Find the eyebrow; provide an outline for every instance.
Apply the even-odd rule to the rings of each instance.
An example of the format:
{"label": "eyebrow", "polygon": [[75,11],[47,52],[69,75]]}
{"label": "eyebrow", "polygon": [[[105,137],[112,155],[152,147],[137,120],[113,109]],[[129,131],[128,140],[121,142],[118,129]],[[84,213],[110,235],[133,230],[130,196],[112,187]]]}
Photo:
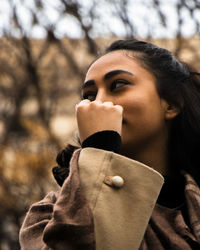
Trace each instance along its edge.
{"label": "eyebrow", "polygon": [[[105,80],[107,80],[119,74],[125,74],[132,75],[134,74],[130,72],[125,70],[115,70],[111,71],[105,74],[103,78]],[[89,80],[87,81],[82,85],[81,89],[83,89],[89,86],[93,86],[95,85],[95,81],[93,80]]]}
{"label": "eyebrow", "polygon": [[118,75],[119,74],[123,74],[134,75],[130,72],[125,70],[115,70],[111,71],[105,74],[104,76],[104,80],[107,80],[113,77],[114,76]]}

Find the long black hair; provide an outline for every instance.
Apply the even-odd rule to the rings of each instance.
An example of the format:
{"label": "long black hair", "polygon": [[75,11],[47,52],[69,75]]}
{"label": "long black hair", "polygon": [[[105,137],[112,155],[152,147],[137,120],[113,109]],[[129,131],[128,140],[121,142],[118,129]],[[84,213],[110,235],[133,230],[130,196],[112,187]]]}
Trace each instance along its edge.
{"label": "long black hair", "polygon": [[[117,50],[125,50],[130,56],[130,54],[145,68],[153,74],[156,80],[156,85],[159,96],[164,99],[170,104],[180,108],[180,113],[173,121],[170,138],[169,147],[170,166],[179,171],[184,170],[191,174],[200,185],[200,158],[198,154],[200,154],[200,78],[200,74],[191,69],[187,64],[181,62],[174,57],[170,51],[147,42],[132,39],[130,40],[118,40],[114,42],[105,50],[104,54]],[[68,146],[58,155],[57,160],[58,163],[62,168],[59,170],[63,171],[63,167],[70,164],[65,159],[69,159],[73,152],[73,146]],[[62,185],[63,180],[58,184]]]}

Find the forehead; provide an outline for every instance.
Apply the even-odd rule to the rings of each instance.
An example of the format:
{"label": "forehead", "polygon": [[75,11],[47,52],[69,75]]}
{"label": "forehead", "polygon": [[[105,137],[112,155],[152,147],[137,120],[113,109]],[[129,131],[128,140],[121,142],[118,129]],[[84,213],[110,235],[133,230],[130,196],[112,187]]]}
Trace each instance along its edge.
{"label": "forehead", "polygon": [[128,71],[134,74],[139,73],[137,74],[142,74],[146,73],[152,75],[148,71],[141,66],[137,58],[136,60],[130,52],[122,50],[116,50],[118,51],[113,51],[106,54],[101,57],[94,62],[90,67],[86,75],[86,79],[92,78],[98,74],[99,75],[103,75],[110,71],[117,70],[123,70]]}

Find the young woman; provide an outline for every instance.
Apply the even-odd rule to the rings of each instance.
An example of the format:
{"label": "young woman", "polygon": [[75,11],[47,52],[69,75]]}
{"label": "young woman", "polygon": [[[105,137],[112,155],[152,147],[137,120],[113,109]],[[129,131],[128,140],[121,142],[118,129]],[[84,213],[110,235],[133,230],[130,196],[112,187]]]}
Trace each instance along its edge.
{"label": "young woman", "polygon": [[90,66],[81,90],[83,99],[76,107],[76,115],[81,146],[79,149],[69,146],[58,155],[57,160],[59,167],[53,169],[54,176],[62,189],[57,193],[51,192],[41,201],[31,206],[20,231],[20,241],[22,249],[98,249],[115,250],[150,249],[154,250],[169,249],[200,249],[200,161],[198,155],[200,143],[200,76],[186,65],[178,61],[169,51],[146,42],[134,40],[119,40],[111,44],[102,56],[96,59]]}

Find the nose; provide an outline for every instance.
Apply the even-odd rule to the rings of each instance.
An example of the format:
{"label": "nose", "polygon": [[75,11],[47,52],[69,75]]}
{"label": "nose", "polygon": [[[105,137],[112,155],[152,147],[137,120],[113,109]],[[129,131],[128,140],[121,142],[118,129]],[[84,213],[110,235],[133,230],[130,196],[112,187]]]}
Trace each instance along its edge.
{"label": "nose", "polygon": [[111,95],[110,95],[106,92],[107,91],[103,89],[99,89],[96,96],[95,100],[103,102],[109,102],[107,101],[112,102],[114,101]]}

